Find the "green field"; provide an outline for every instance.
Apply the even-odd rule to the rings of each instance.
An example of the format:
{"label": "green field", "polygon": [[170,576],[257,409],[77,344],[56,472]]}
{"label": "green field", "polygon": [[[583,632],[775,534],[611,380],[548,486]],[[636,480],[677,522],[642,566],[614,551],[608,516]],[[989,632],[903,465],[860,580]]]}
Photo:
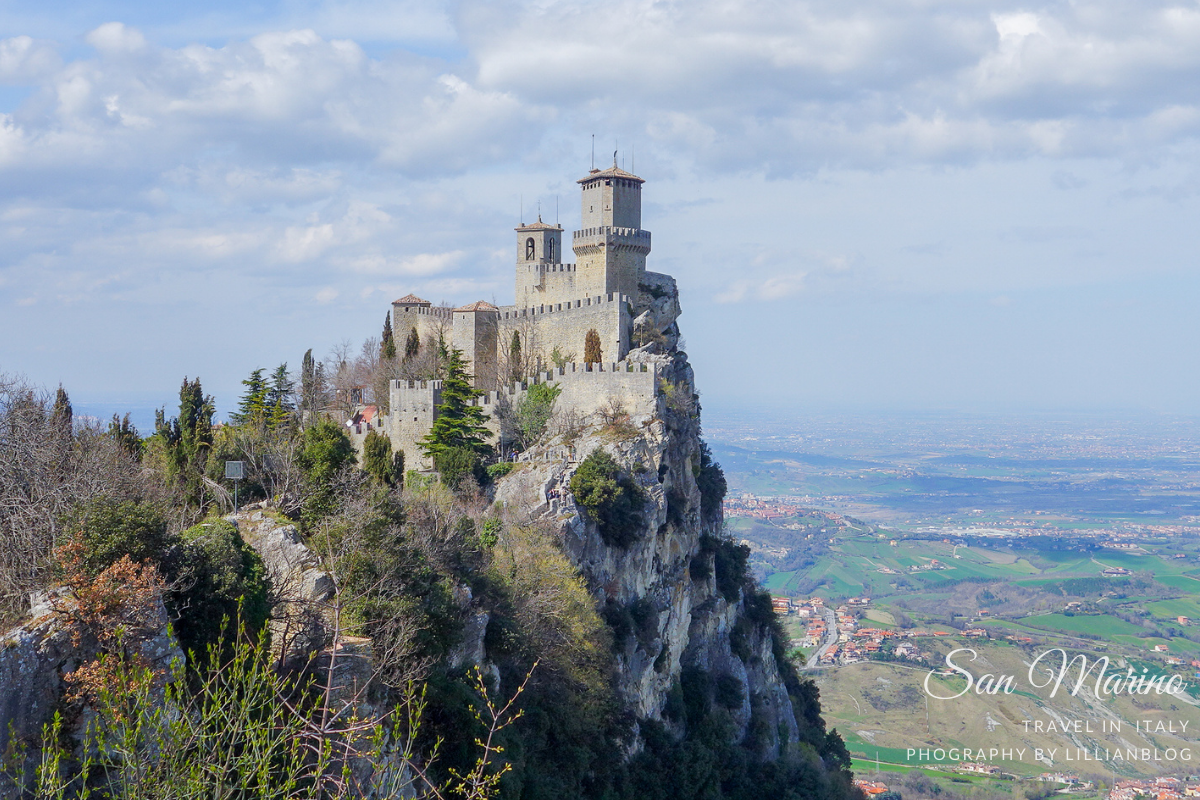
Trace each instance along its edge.
{"label": "green field", "polygon": [[1040,629],[1095,635],[1103,637],[1112,637],[1120,634],[1133,635],[1142,632],[1141,628],[1117,618],[1100,615],[1082,615],[1068,616],[1061,614],[1049,614],[1024,618],[1019,621],[1023,624]]}

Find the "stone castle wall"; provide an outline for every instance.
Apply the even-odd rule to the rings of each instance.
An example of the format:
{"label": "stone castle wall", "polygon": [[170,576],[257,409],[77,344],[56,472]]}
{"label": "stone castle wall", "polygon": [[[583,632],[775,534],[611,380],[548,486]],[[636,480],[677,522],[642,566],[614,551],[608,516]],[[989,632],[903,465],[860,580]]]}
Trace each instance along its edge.
{"label": "stone castle wall", "polygon": [[583,289],[577,280],[576,264],[544,263],[531,263],[517,264],[517,278],[516,307],[527,308],[550,303],[564,303],[591,294],[602,292],[602,287],[597,287],[594,292]]}
{"label": "stone castle wall", "polygon": [[[501,434],[500,417],[519,403],[532,384],[547,383],[562,387],[555,405],[555,414],[575,414],[586,420],[612,400],[620,402],[633,418],[648,417],[655,412],[661,367],[656,364],[624,361],[592,364],[572,363],[533,375],[529,380],[486,393],[473,401],[488,418],[486,425],[498,442]],[[442,382],[393,380],[390,384],[391,414],[379,418],[377,427],[388,435],[394,451],[404,450],[407,469],[431,469],[433,463],[421,453],[420,443],[432,426],[442,398]],[[359,447],[367,431],[352,431],[351,436]]]}
{"label": "stone castle wall", "polygon": [[607,226],[581,228],[573,233],[573,248],[577,261],[577,284],[582,287],[603,287],[592,291],[615,292],[636,296],[640,279],[645,272],[645,264],[652,245],[650,232],[638,228]]}
{"label": "stone castle wall", "polygon": [[586,334],[591,329],[595,329],[600,337],[602,352],[601,356],[603,361],[620,361],[629,351],[632,325],[630,297],[621,294],[611,293],[560,302],[546,303],[527,308],[508,306],[499,309],[498,322],[500,348],[508,349],[514,330],[520,335],[524,352],[541,354],[543,363],[549,363],[551,353],[556,346],[563,357],[583,361]]}
{"label": "stone castle wall", "polygon": [[416,327],[423,348],[430,342],[437,342],[439,333],[444,334],[446,341],[452,341],[452,330],[454,323],[454,314],[452,308],[433,306],[429,307],[415,306],[406,306],[393,304],[392,319],[393,333],[397,348],[402,352],[408,336],[412,328]]}

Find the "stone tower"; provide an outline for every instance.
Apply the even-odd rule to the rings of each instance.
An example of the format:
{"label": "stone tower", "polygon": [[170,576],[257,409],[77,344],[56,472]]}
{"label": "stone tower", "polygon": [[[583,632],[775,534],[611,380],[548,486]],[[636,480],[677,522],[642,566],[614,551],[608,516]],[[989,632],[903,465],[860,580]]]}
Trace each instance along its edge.
{"label": "stone tower", "polygon": [[593,170],[585,177],[577,181],[582,187],[581,229],[574,234],[573,249],[576,256],[576,288],[584,295],[600,295],[615,292],[636,298],[645,270],[646,258],[651,249],[651,234],[641,229],[641,191],[643,179],[617,167],[615,163],[610,169]]}
{"label": "stone tower", "polygon": [[467,361],[468,369],[473,377],[473,384],[476,389],[484,391],[493,389],[497,380],[498,330],[498,308],[484,300],[453,309],[453,324],[451,330],[451,346],[462,351]]}
{"label": "stone tower", "polygon": [[559,225],[551,225],[543,222],[539,213],[538,222],[516,228],[517,237],[516,286],[516,304],[527,307],[556,298],[562,293],[554,290],[562,287],[550,285],[562,270],[560,266],[562,261],[562,238],[563,228]]}

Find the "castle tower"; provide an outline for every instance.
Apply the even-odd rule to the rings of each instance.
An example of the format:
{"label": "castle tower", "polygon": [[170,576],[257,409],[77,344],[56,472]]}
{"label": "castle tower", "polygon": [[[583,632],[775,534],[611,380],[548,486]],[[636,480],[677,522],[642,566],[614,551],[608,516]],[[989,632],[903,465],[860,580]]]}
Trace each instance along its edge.
{"label": "castle tower", "polygon": [[644,180],[617,167],[614,158],[614,166],[605,170],[593,170],[585,177],[577,181],[582,187],[581,230],[574,233],[573,248],[576,258],[576,286],[583,295],[598,295],[613,292],[635,297],[645,269],[646,257],[651,249],[650,233],[641,229],[641,190]]}
{"label": "castle tower", "polygon": [[473,385],[477,390],[486,391],[495,389],[497,379],[498,337],[498,321],[499,315],[497,307],[483,300],[454,309],[451,333],[451,345],[463,352],[468,362],[468,367],[473,377]]}
{"label": "castle tower", "polygon": [[547,283],[547,273],[557,273],[555,266],[562,262],[562,236],[563,228],[559,225],[551,225],[543,222],[539,213],[537,223],[517,227],[516,302],[518,306],[531,307],[558,295]]}

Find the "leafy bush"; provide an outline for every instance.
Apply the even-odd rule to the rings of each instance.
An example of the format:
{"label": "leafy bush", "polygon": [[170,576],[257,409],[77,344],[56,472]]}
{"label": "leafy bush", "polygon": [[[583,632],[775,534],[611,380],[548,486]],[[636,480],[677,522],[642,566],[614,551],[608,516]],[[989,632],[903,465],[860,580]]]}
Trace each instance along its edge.
{"label": "leafy bush", "polygon": [[84,566],[94,576],[124,556],[129,556],[135,563],[150,562],[158,566],[172,541],[168,533],[166,520],[158,509],[146,503],[101,498],[85,504],[69,520],[67,529],[74,533],[83,547]]}
{"label": "leafy bush", "polygon": [[610,454],[598,448],[585,458],[571,478],[570,489],[576,501],[596,523],[602,538],[609,546],[625,548],[634,542],[643,523],[641,511],[645,501],[642,491],[630,477],[622,472]]}
{"label": "leafy bush", "polygon": [[465,478],[472,475],[478,482],[483,483],[488,475],[482,466],[479,454],[474,450],[468,447],[446,447],[433,454],[434,467],[439,472],[442,482],[453,488],[461,487]]}
{"label": "leafy bush", "polygon": [[718,590],[728,603],[736,602],[740,592],[748,577],[747,566],[750,552],[747,546],[737,544],[727,539],[721,539],[705,535],[701,540],[702,553],[711,552],[714,558],[714,568]]}
{"label": "leafy bush", "polygon": [[363,469],[376,480],[385,485],[392,485],[402,480],[403,470],[403,458],[402,453],[399,463],[399,473],[396,472],[396,465],[392,456],[391,442],[388,437],[375,430],[370,430],[363,441]]}
{"label": "leafy bush", "polygon": [[718,514],[727,491],[727,481],[719,464],[712,460],[711,451],[706,443],[702,443],[700,462],[696,476],[697,485],[701,493],[701,509],[703,516],[707,519],[711,519]]}
{"label": "leafy bush", "polygon": [[519,447],[526,449],[534,444],[543,436],[553,413],[554,404],[561,391],[561,385],[540,383],[530,386],[524,397],[517,403],[513,417],[515,438]]}
{"label": "leafy bush", "polygon": [[486,470],[488,477],[494,480],[503,477],[507,475],[517,468],[518,464],[514,462],[498,462],[487,467]]}
{"label": "leafy bush", "polygon": [[306,495],[301,507],[301,517],[308,526],[314,525],[320,518],[333,512],[337,504],[337,497],[334,486],[334,479],[342,468],[355,463],[356,458],[353,446],[343,429],[329,418],[323,418],[304,431],[303,441],[299,456],[299,462],[307,483]]}
{"label": "leafy bush", "polygon": [[217,644],[239,618],[246,632],[256,636],[265,626],[269,615],[269,584],[262,561],[254,551],[244,543],[235,526],[226,520],[212,520],[194,526],[183,532],[181,554],[172,569],[175,584],[182,587],[170,593],[169,602],[179,611],[174,630],[185,652],[203,654],[210,645]]}
{"label": "leafy bush", "polygon": [[729,633],[730,647],[732,653],[744,662],[749,662],[753,654],[751,649],[750,640],[753,628],[752,623],[742,615],[731,628]]}
{"label": "leafy bush", "polygon": [[743,689],[742,682],[733,675],[726,674],[718,677],[714,683],[714,699],[717,704],[729,710],[733,710],[741,707],[743,699]]}

